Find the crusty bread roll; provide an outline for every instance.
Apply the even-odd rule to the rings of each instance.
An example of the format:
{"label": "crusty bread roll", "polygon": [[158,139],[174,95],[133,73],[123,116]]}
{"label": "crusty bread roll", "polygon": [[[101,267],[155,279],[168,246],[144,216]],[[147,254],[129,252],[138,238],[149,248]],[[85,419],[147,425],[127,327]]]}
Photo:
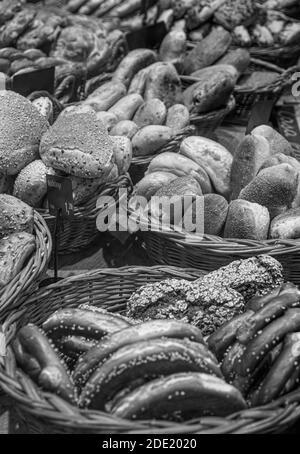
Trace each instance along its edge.
{"label": "crusty bread roll", "polygon": [[47,167],[42,160],[36,160],[29,164],[23,169],[21,171],[17,177],[14,184],[13,195],[24,202],[33,207],[36,208],[40,207],[45,196],[47,192],[47,174],[51,175],[55,175],[55,171],[51,168]]}
{"label": "crusty bread roll", "polygon": [[270,222],[270,217],[268,209],[256,203],[253,203],[243,200],[238,199],[231,202],[229,206],[227,219],[226,221],[224,233],[224,238],[248,239],[257,240],[263,240],[267,239]]}
{"label": "crusty bread roll", "polygon": [[40,154],[42,159],[46,166],[59,170],[71,175],[83,178],[105,178],[109,173],[112,167],[113,143],[104,125],[98,120],[95,112],[86,112],[59,116],[53,125],[43,136],[40,145]]}
{"label": "crusty bread roll", "polygon": [[157,171],[144,176],[144,178],[138,182],[135,188],[135,195],[145,197],[149,201],[152,196],[162,187],[168,184],[172,181],[178,178],[177,176],[169,172]]}
{"label": "crusty bread roll", "polygon": [[292,208],[296,208],[300,206],[300,163],[297,159],[282,153],[275,153],[277,154],[273,155],[264,162],[260,170],[262,170],[266,168],[275,166],[283,163],[290,164],[298,174],[298,187],[296,196],[292,204]]}
{"label": "crusty bread roll", "polygon": [[97,115],[97,119],[101,121],[105,126],[108,132],[110,132],[113,127],[118,123],[118,119],[114,113],[105,111],[99,111],[95,114]]}
{"label": "crusty bread roll", "polygon": [[216,192],[224,196],[228,196],[230,191],[230,182],[231,168],[233,159],[231,153],[226,148],[214,141],[203,137],[191,136],[182,141],[180,148],[180,153],[195,162],[200,166],[203,167],[209,176]]}
{"label": "crusty bread roll", "polygon": [[253,130],[251,134],[257,136],[262,136],[269,142],[271,154],[281,153],[286,155],[293,156],[294,154],[293,149],[291,145],[281,134],[271,127],[267,125],[262,125],[257,127]]}
{"label": "crusty bread roll", "polygon": [[238,198],[241,191],[246,185],[250,183],[255,176],[262,165],[270,155],[270,146],[266,139],[260,136],[247,135],[239,145],[233,158],[231,173],[231,199],[233,200]]}
{"label": "crusty bread roll", "polygon": [[15,197],[10,195],[4,194],[0,194],[0,238],[14,233],[23,232],[32,233],[34,225],[34,215],[33,208],[28,205]]}
{"label": "crusty bread roll", "polygon": [[228,203],[226,199],[222,196],[217,194],[205,194],[204,197],[204,233],[210,235],[220,235],[222,231],[227,217],[228,211]]}
{"label": "crusty bread roll", "polygon": [[298,173],[288,164],[282,164],[262,170],[241,192],[239,198],[245,200],[262,205],[268,208],[272,219],[278,213],[278,209],[285,207],[290,207],[297,193],[298,185]]}
{"label": "crusty bread roll", "polygon": [[6,173],[10,175],[17,175],[21,169],[38,157],[39,144],[42,134],[46,131],[49,125],[45,117],[43,117],[30,101],[18,94],[12,91],[0,91],[0,167],[1,173]]}
{"label": "crusty bread roll", "polygon": [[300,238],[300,208],[296,208],[298,209],[293,209],[289,210],[282,214],[274,218],[271,223],[270,230],[270,237],[273,239],[295,239]]}
{"label": "crusty bread roll", "polygon": [[184,128],[188,126],[190,121],[190,116],[187,107],[182,104],[175,104],[169,108],[168,111],[166,121],[166,125],[175,131],[179,131]]}

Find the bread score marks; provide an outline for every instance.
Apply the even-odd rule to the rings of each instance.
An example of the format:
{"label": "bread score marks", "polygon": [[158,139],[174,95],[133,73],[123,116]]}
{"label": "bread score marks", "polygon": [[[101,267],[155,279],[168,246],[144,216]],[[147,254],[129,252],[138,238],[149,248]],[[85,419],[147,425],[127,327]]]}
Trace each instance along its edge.
{"label": "bread score marks", "polygon": [[113,165],[113,143],[105,127],[97,118],[95,112],[89,112],[82,113],[77,113],[60,116],[54,124],[46,133],[42,138],[40,146],[40,152],[42,159],[46,165],[65,172],[72,175],[84,178],[98,178],[107,176]]}

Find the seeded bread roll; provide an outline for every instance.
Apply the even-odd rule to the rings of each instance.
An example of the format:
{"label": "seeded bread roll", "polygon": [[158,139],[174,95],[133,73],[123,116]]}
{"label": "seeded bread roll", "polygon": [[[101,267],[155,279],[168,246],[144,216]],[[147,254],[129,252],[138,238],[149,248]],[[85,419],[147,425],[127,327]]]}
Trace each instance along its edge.
{"label": "seeded bread roll", "polygon": [[270,217],[268,209],[256,203],[252,203],[238,199],[231,202],[229,206],[227,219],[225,224],[224,237],[227,238],[246,239],[259,240],[266,240],[268,236],[268,232],[270,223]]}
{"label": "seeded bread roll", "polygon": [[32,208],[18,199],[13,196],[5,194],[0,194],[0,238],[17,232],[26,232],[31,234],[33,232],[34,220],[34,213]]}
{"label": "seeded bread roll", "polygon": [[257,203],[268,208],[272,219],[282,207],[290,207],[297,193],[298,183],[298,173],[288,164],[280,164],[280,165],[268,168],[261,171],[241,192],[239,198],[253,203]]}
{"label": "seeded bread roll", "polygon": [[42,135],[47,129],[49,125],[45,117],[42,116],[29,100],[14,92],[10,91],[0,91],[0,125],[1,130],[0,139],[0,165],[1,173],[6,173],[10,175],[16,175],[28,164],[38,158],[39,143]]}
{"label": "seeded bread roll", "polygon": [[220,235],[222,231],[227,217],[228,209],[228,203],[224,197],[220,195],[216,194],[205,194],[204,197],[204,233],[210,235]]}
{"label": "seeded bread roll", "polygon": [[292,207],[296,208],[300,206],[300,162],[296,159],[291,156],[286,155],[282,153],[277,153],[266,160],[263,164],[260,170],[262,170],[266,168],[275,166],[283,163],[290,164],[298,174],[298,185],[297,194],[293,202]]}
{"label": "seeded bread roll", "polygon": [[261,125],[253,130],[251,134],[257,136],[262,136],[269,142],[271,154],[275,154],[280,153],[290,156],[294,155],[293,149],[291,145],[281,134],[271,127],[267,125]]}
{"label": "seeded bread roll", "polygon": [[282,214],[274,218],[271,223],[270,232],[270,237],[273,239],[296,239],[300,238],[300,208],[296,208],[298,209],[293,209],[289,210]]}
{"label": "seeded bread roll", "polygon": [[263,164],[270,156],[270,146],[266,139],[260,136],[248,135],[242,141],[239,145],[233,158],[233,162],[231,172],[231,200],[237,199],[241,191],[246,185],[252,181]]}
{"label": "seeded bread roll", "polygon": [[47,181],[46,174],[55,175],[55,171],[51,168],[47,167],[41,160],[35,160],[24,168],[19,174],[16,179],[14,184],[13,195],[24,202],[33,207],[36,208],[40,207],[45,196],[47,192]]}
{"label": "seeded bread roll", "polygon": [[15,233],[0,239],[0,289],[9,283],[22,269],[27,260],[35,250],[36,246],[35,238],[33,235],[26,232],[18,232],[20,233]]}
{"label": "seeded bread roll", "polygon": [[64,172],[71,175],[83,178],[106,178],[112,168],[113,144],[111,139],[104,125],[97,118],[96,113],[92,112],[61,115],[42,138],[40,146],[40,154],[45,165]]}

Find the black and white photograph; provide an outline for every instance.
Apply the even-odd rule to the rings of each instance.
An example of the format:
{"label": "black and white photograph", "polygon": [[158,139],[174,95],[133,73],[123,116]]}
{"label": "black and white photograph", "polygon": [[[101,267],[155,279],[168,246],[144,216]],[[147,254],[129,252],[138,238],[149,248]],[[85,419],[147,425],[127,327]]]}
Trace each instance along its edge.
{"label": "black and white photograph", "polygon": [[111,449],[135,452],[141,449],[203,449],[202,435],[294,435],[300,433],[300,0],[0,0],[0,435],[17,436],[31,447],[39,434],[55,442],[62,435],[79,435],[83,449]]}

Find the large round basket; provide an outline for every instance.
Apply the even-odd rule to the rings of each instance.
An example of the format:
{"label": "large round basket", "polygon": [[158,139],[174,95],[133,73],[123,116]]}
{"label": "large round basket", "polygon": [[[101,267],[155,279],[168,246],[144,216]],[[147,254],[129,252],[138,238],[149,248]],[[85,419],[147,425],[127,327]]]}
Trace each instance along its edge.
{"label": "large round basket", "polygon": [[[63,229],[60,231],[58,245],[58,250],[59,254],[68,254],[75,253],[83,249],[92,243],[96,239],[99,234],[96,224],[97,218],[103,208],[97,208],[97,202],[100,197],[113,197],[118,204],[119,202],[119,190],[123,188],[129,188],[131,191],[132,183],[128,174],[121,176],[115,181],[103,184],[88,202],[81,206],[74,207],[74,212],[71,218],[63,221]],[[56,221],[56,217],[50,214],[48,210],[44,209],[38,210],[45,220],[53,237],[55,236]]]}
{"label": "large round basket", "polygon": [[263,254],[267,254],[276,258],[283,266],[286,279],[300,285],[300,240],[274,240],[258,241],[234,239],[225,239],[218,236],[185,234],[179,231],[165,230],[161,231],[145,231],[140,233],[150,260],[155,264],[190,267],[202,270],[208,272],[212,271],[228,264],[235,260],[244,259],[253,256]]}
{"label": "large round basket", "polygon": [[34,252],[27,262],[25,266],[10,283],[0,290],[0,321],[4,319],[9,313],[19,308],[28,295],[38,288],[38,284],[45,274],[51,254],[52,246],[52,241],[50,233],[44,219],[35,211],[34,218],[34,233],[36,240],[36,247]]}
{"label": "large round basket", "polygon": [[135,184],[140,181],[143,177],[152,159],[157,155],[166,152],[178,152],[181,144],[183,140],[187,137],[193,135],[196,131],[194,126],[188,126],[176,134],[169,143],[168,143],[154,154],[149,155],[145,156],[133,157],[131,165],[129,171],[133,184]]}
{"label": "large round basket", "polygon": [[166,267],[142,268],[127,267],[129,268],[100,270],[69,278],[42,289],[24,303],[23,311],[13,311],[2,327],[7,347],[3,363],[0,363],[0,385],[12,401],[12,406],[16,414],[17,420],[29,433],[102,433],[106,434],[123,433],[187,434],[200,433],[263,433],[278,432],[287,428],[300,417],[300,391],[293,392],[263,407],[243,411],[225,418],[206,417],[183,424],[159,421],[132,421],[120,419],[101,411],[81,410],[65,402],[55,395],[43,391],[36,386],[29,377],[16,368],[14,356],[10,344],[16,330],[30,321],[39,325],[55,310],[64,307],[75,307],[83,303],[92,304],[116,312],[123,312],[126,302],[132,292],[143,284],[159,281],[168,278],[183,278],[191,281],[201,276],[200,271]]}

